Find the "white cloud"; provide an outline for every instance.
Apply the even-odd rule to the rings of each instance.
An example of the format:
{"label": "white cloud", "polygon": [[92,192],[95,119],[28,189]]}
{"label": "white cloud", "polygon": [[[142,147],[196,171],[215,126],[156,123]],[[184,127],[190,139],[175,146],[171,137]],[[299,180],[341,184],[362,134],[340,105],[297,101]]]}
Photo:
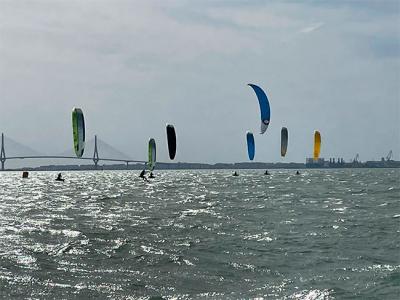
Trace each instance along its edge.
{"label": "white cloud", "polygon": [[323,25],[324,27],[324,23],[322,22],[317,22],[319,23],[314,23],[309,26],[305,27],[300,30],[301,33],[310,33],[314,31],[319,30]]}
{"label": "white cloud", "polygon": [[293,27],[296,23],[295,19],[291,18],[291,17],[274,13],[267,7],[254,7],[250,8],[236,7],[232,7],[230,8],[222,8],[210,9],[206,12],[208,16],[217,20],[222,20],[230,22],[238,26],[250,28],[263,29],[277,29],[281,30]]}

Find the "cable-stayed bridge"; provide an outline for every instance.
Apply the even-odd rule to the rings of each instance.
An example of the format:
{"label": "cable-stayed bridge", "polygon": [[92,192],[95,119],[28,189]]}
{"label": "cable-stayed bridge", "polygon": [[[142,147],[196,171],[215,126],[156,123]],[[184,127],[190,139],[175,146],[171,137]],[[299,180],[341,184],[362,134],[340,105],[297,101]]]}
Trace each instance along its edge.
{"label": "cable-stayed bridge", "polygon": [[95,134],[94,141],[93,157],[84,157],[78,158],[68,151],[60,155],[42,155],[36,151],[17,142],[10,139],[8,140],[23,149],[23,154],[8,156],[6,154],[6,147],[4,134],[2,132],[1,139],[1,147],[0,154],[1,170],[4,171],[5,169],[5,164],[7,160],[34,159],[59,159],[84,160],[86,161],[91,160],[94,164],[96,170],[100,161],[111,162],[116,162],[125,163],[128,169],[129,163],[146,163],[146,161],[140,160],[134,160],[127,158],[124,154],[113,147],[107,143],[101,140],[100,144],[106,148],[112,149],[112,151],[120,156],[119,158],[115,158],[103,157],[99,156],[99,145],[97,136]]}

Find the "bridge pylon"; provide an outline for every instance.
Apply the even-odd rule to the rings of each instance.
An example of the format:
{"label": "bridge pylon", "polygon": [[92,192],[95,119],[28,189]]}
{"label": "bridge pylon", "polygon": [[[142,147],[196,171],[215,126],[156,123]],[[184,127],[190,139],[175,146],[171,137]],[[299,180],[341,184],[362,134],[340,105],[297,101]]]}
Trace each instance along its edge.
{"label": "bridge pylon", "polygon": [[98,167],[99,158],[97,144],[97,135],[95,135],[95,143],[94,148],[93,161],[95,165],[95,169],[99,168]]}
{"label": "bridge pylon", "polygon": [[1,144],[0,159],[1,165],[1,169],[3,172],[5,168],[4,167],[6,159],[5,151],[4,146],[4,133],[2,133],[1,138]]}

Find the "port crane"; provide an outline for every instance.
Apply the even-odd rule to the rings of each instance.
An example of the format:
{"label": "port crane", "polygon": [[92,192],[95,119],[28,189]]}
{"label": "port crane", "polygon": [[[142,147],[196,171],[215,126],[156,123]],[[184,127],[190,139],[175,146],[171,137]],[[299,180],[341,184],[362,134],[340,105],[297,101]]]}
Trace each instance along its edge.
{"label": "port crane", "polygon": [[353,160],[353,163],[358,163],[359,161],[359,155],[358,152]]}
{"label": "port crane", "polygon": [[386,157],[386,161],[390,161],[392,157],[393,153],[391,149]]}

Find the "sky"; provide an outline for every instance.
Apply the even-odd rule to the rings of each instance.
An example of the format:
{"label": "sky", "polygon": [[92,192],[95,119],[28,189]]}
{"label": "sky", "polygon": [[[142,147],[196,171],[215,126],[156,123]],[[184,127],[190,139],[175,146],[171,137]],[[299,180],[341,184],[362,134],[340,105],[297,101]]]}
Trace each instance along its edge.
{"label": "sky", "polygon": [[[0,131],[14,140],[42,153],[59,154],[72,147],[71,110],[78,106],[84,111],[88,140],[96,135],[133,159],[146,160],[148,138],[156,138],[159,161],[168,161],[165,130],[166,122],[175,125],[178,142],[176,162],[247,162],[246,130],[255,132],[256,162],[303,162],[312,155],[314,129],[322,134],[321,156],[352,159],[358,152],[362,161],[379,159],[393,149],[394,159],[400,159],[400,1],[394,1],[200,1],[28,1],[0,0]],[[267,92],[271,107],[271,123],[265,135],[259,135],[260,120],[258,101],[248,83],[258,84]],[[289,131],[289,146],[286,158],[280,158],[280,130],[284,125]],[[86,154],[91,156],[93,149],[86,149]]]}

